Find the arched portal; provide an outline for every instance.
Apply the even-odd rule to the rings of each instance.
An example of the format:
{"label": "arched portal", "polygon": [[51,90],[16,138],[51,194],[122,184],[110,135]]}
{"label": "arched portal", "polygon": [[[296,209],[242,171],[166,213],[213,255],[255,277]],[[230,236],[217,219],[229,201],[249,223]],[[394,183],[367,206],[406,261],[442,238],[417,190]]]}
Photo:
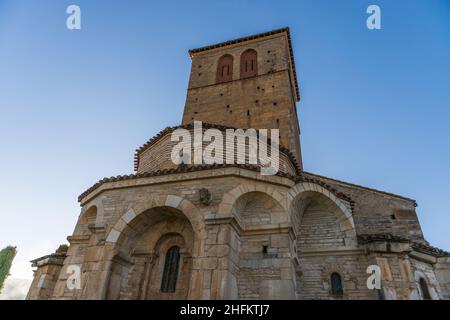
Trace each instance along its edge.
{"label": "arched portal", "polygon": [[187,299],[188,295],[195,236],[194,231],[190,222],[181,210],[172,207],[162,206],[149,209],[138,215],[124,227],[116,243],[116,253],[113,259],[111,274],[108,286],[107,299]]}

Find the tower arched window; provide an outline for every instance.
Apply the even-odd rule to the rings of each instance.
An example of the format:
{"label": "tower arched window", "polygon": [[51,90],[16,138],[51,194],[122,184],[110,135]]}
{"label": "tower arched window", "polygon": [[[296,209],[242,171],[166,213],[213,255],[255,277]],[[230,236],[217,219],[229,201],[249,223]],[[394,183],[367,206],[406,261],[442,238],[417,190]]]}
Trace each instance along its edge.
{"label": "tower arched window", "polygon": [[341,296],[343,295],[343,291],[342,280],[340,274],[336,272],[333,272],[331,275],[331,291],[332,295],[337,296]]}
{"label": "tower arched window", "polygon": [[422,298],[425,300],[431,300],[431,297],[429,291],[428,286],[424,278],[420,278],[419,282],[421,293],[422,291]]}
{"label": "tower arched window", "polygon": [[233,66],[233,58],[231,55],[227,54],[225,55],[224,55],[218,60],[217,69],[216,79],[216,83],[220,83],[230,81],[232,80]]}
{"label": "tower arched window", "polygon": [[252,77],[257,75],[257,52],[253,49],[248,49],[241,54],[240,63],[240,76],[241,78],[245,78]]}
{"label": "tower arched window", "polygon": [[180,258],[179,247],[177,246],[173,246],[168,250],[166,254],[164,267],[162,280],[161,285],[161,292],[175,292],[178,276],[179,262]]}

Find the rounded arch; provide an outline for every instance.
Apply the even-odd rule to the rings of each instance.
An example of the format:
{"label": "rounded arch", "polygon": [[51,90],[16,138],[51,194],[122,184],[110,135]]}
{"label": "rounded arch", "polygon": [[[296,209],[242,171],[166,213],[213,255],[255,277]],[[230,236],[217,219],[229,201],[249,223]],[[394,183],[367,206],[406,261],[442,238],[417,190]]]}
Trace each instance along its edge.
{"label": "rounded arch", "polygon": [[247,49],[241,54],[240,59],[240,75],[241,79],[250,77],[257,76],[257,51],[253,49]]}
{"label": "rounded arch", "polygon": [[86,209],[81,215],[81,219],[82,221],[87,223],[88,224],[93,224],[97,221],[96,220],[98,209],[96,205],[92,205]]}
{"label": "rounded arch", "polygon": [[[115,225],[121,232],[110,251],[112,255],[110,271],[106,292],[107,299],[178,299],[187,298],[191,272],[192,258],[200,256],[199,251],[195,252],[195,245],[198,241],[191,222],[181,210],[172,206],[166,201],[164,205],[152,207],[133,217],[124,215],[123,219],[130,220],[127,224],[123,221],[122,225]],[[172,285],[176,285],[176,289],[167,290],[161,285],[164,280],[164,266],[167,250],[174,246],[179,247],[179,257],[180,269],[170,271],[173,281]],[[172,276],[176,270],[176,277]],[[131,215],[130,210],[126,213]]]}
{"label": "rounded arch", "polygon": [[330,274],[329,278],[330,284],[330,291],[332,296],[338,297],[342,297],[344,292],[343,282],[343,278],[339,272],[334,271]]}
{"label": "rounded arch", "polygon": [[98,209],[96,205],[94,204],[82,209],[74,232],[75,235],[90,235],[91,233],[89,229],[91,225],[92,226],[96,224]]}
{"label": "rounded arch", "polygon": [[141,203],[136,204],[127,210],[118,220],[108,234],[106,242],[114,246],[124,234],[126,234],[128,229],[134,230],[133,226],[139,221],[139,217],[150,210],[160,208],[165,208],[174,209],[184,215],[190,223],[194,232],[195,237],[199,240],[206,238],[205,227],[203,219],[200,212],[197,207],[188,200],[175,195],[167,195],[165,196],[156,196],[149,200]]}
{"label": "rounded arch", "polygon": [[216,83],[220,83],[224,82],[231,81],[233,77],[233,56],[229,54],[223,54],[218,60],[217,64]]}
{"label": "rounded arch", "polygon": [[259,191],[251,191],[240,196],[233,205],[232,210],[233,215],[238,219],[245,228],[252,226],[274,224],[287,224],[288,220],[286,211],[275,198],[266,193]]}
{"label": "rounded arch", "polygon": [[311,183],[302,183],[296,185],[290,189],[288,193],[289,213],[289,220],[293,226],[293,230],[296,235],[297,246],[300,251],[307,250],[314,248],[329,248],[336,247],[357,248],[357,238],[352,213],[350,209],[350,204],[344,202],[328,190],[319,185]]}
{"label": "rounded arch", "polygon": [[354,229],[355,227],[353,218],[353,214],[351,210],[350,204],[349,204],[338,198],[335,195],[325,188],[317,184],[311,183],[299,183],[294,186],[289,190],[288,195],[288,204],[290,216],[291,218],[294,211],[300,204],[298,200],[309,193],[318,193],[322,195],[333,202],[337,208],[343,215],[343,216],[340,222],[346,223],[350,228]]}
{"label": "rounded arch", "polygon": [[433,300],[438,299],[438,295],[435,290],[431,283],[430,279],[423,270],[414,270],[414,280],[416,288],[410,295],[410,299],[415,300]]}
{"label": "rounded arch", "polygon": [[220,215],[228,216],[232,215],[233,206],[238,198],[247,193],[252,192],[260,192],[266,194],[274,199],[283,209],[283,210],[287,211],[286,198],[282,193],[271,186],[266,184],[244,183],[227,192],[223,195],[218,211]]}

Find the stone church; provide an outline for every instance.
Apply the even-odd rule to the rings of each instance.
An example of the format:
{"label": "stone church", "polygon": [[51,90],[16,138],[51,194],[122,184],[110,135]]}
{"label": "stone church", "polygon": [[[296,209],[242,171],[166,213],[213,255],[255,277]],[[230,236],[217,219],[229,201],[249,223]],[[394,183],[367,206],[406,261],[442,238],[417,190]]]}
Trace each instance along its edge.
{"label": "stone church", "polygon": [[[182,124],[164,129],[135,151],[135,173],[102,179],[79,196],[81,212],[72,235],[68,236],[69,246],[61,246],[56,252],[31,261],[36,272],[27,299],[450,299],[450,254],[432,246],[425,240],[415,211],[416,200],[304,171],[296,102],[301,101],[289,29],[285,28],[268,32],[190,50],[192,63]],[[194,130],[194,121],[203,121],[203,130],[213,129],[222,133],[231,128],[279,128],[279,171],[274,175],[261,175],[261,165],[245,163],[237,164],[176,164],[170,159],[174,144],[170,136],[177,129]],[[380,272],[381,288],[368,288],[368,266],[378,265]]]}

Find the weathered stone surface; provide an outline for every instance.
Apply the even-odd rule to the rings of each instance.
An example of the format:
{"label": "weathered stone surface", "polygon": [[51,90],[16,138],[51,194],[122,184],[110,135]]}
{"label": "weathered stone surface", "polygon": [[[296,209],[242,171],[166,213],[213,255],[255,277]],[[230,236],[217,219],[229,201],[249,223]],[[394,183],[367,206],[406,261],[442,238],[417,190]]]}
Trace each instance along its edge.
{"label": "weathered stone surface", "polygon": [[[173,145],[169,135],[162,134],[137,156],[137,176],[110,179],[85,192],[80,198],[82,209],[73,234],[69,237],[70,247],[63,259],[53,255],[40,258],[33,262],[37,268],[27,299],[377,299],[383,296],[387,299],[421,299],[427,296],[418,285],[421,280],[425,281],[431,299],[450,299],[450,266],[449,255],[429,246],[424,239],[415,211],[415,200],[304,172],[298,175],[289,157],[280,158],[281,169],[286,175],[265,176],[247,167],[205,167],[189,170],[167,171],[177,167],[169,160]],[[192,66],[183,123],[199,120],[242,128],[280,128],[281,144],[290,149],[301,164],[299,133],[295,102],[294,63],[291,59],[287,34],[286,30],[259,37],[192,53]],[[255,77],[240,79],[240,54],[249,47],[257,51],[258,73]],[[224,53],[234,56],[232,81],[216,84],[217,61]],[[367,289],[367,267],[376,264],[381,268],[382,292]],[[69,290],[67,269],[78,265],[81,271],[80,288]],[[339,292],[333,289],[331,279],[332,274],[338,274],[343,289]],[[200,197],[200,190],[209,190],[208,202]]]}

